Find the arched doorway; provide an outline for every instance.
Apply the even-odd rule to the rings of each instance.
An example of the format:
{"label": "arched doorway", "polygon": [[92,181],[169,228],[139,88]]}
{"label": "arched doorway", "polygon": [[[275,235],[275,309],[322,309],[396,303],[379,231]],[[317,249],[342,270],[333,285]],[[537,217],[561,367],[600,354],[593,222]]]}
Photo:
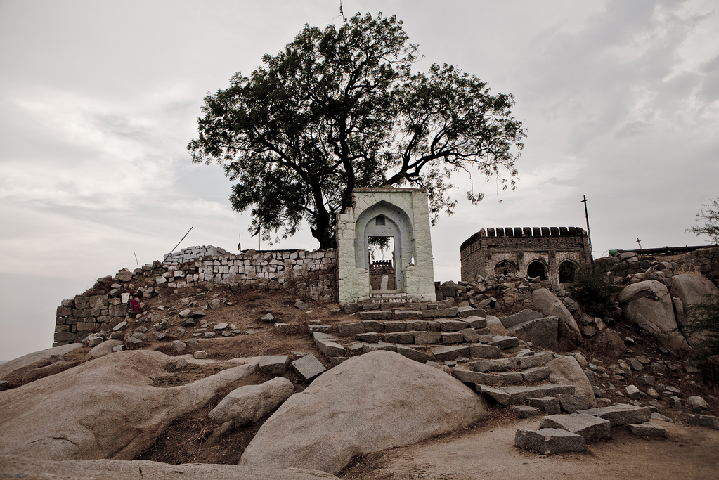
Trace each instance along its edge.
{"label": "arched doorway", "polygon": [[568,283],[573,282],[578,267],[577,263],[569,260],[566,260],[559,264],[559,283]]}
{"label": "arched doorway", "polygon": [[545,265],[542,261],[538,260],[534,260],[528,265],[527,272],[527,276],[531,278],[538,278],[541,280],[547,280],[547,270]]}
{"label": "arched doorway", "polygon": [[508,275],[512,276],[516,275],[517,271],[517,266],[508,260],[504,260],[497,263],[494,268],[494,273],[496,276],[503,275]]}

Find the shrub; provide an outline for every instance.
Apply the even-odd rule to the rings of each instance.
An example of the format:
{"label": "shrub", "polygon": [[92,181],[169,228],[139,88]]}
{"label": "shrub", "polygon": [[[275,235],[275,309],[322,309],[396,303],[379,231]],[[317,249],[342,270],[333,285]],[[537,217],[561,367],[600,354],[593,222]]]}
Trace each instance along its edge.
{"label": "shrub", "polygon": [[607,274],[607,269],[603,266],[595,264],[588,264],[578,267],[574,275],[574,281],[569,285],[569,290],[572,296],[582,307],[587,313],[595,317],[609,317],[614,305],[613,298],[618,289]]}

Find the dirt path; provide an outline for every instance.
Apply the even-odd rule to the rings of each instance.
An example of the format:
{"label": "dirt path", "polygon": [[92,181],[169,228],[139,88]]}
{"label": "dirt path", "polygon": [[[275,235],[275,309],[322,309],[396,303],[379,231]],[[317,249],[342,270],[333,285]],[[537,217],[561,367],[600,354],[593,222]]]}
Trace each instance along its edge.
{"label": "dirt path", "polygon": [[652,440],[635,437],[623,428],[614,428],[612,441],[592,444],[587,453],[547,456],[520,451],[512,445],[517,427],[537,429],[539,420],[531,419],[507,426],[481,427],[458,436],[434,440],[408,447],[395,449],[369,457],[345,471],[341,478],[350,479],[400,480],[420,479],[433,480],[459,479],[463,480],[484,479],[516,480],[529,478],[533,480],[562,478],[581,479],[689,479],[719,479],[719,431],[658,422],[667,429],[667,440]]}

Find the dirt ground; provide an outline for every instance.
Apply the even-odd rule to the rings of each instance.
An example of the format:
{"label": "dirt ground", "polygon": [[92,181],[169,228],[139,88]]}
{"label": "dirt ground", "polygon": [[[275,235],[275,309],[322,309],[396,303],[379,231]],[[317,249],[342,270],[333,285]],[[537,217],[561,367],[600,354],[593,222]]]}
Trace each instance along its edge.
{"label": "dirt ground", "polygon": [[531,419],[508,423],[490,423],[456,435],[427,441],[416,445],[382,452],[359,459],[339,476],[348,480],[450,480],[499,479],[503,480],[572,478],[593,480],[600,479],[715,479],[719,478],[719,432],[698,427],[688,427],[665,422],[657,422],[667,430],[667,439],[653,440],[634,436],[625,427],[613,428],[611,441],[591,444],[587,452],[581,454],[539,455],[514,448],[514,438],[517,428],[538,429],[539,419]]}

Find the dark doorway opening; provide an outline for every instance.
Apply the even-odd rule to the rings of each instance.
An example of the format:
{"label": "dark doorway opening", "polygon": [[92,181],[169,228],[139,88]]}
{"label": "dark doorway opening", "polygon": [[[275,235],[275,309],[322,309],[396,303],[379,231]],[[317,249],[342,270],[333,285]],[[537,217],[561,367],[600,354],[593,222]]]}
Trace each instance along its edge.
{"label": "dark doorway opening", "polygon": [[370,286],[372,291],[391,291],[396,290],[396,264],[394,256],[395,238],[392,236],[368,236],[368,251],[370,271]]}
{"label": "dark doorway opening", "polygon": [[545,265],[539,260],[535,260],[528,265],[527,273],[528,277],[533,278],[538,278],[541,280],[547,280],[547,274]]}

